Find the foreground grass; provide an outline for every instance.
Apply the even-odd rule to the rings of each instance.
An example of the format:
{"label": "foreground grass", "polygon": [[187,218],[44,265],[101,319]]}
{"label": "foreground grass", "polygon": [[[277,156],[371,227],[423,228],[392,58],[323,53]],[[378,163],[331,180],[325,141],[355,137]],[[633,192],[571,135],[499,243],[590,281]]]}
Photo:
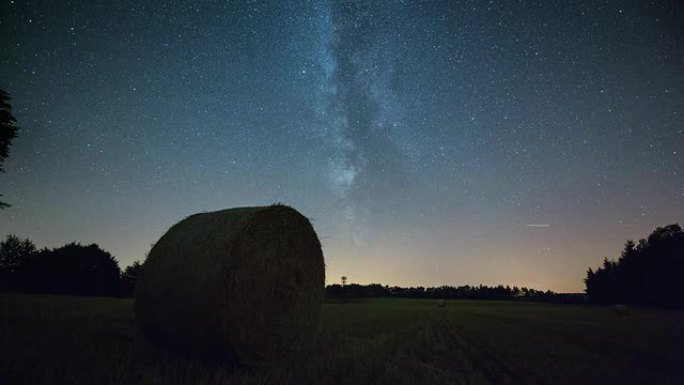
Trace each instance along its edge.
{"label": "foreground grass", "polygon": [[684,384],[684,329],[684,313],[652,310],[631,310],[627,316],[607,308],[485,301],[454,301],[437,308],[436,301],[387,299],[345,304],[326,304],[320,329],[312,346],[299,357],[270,364],[260,368],[240,368],[226,363],[177,356],[155,348],[141,334],[135,321],[131,299],[20,295],[0,294],[0,384],[331,384]]}

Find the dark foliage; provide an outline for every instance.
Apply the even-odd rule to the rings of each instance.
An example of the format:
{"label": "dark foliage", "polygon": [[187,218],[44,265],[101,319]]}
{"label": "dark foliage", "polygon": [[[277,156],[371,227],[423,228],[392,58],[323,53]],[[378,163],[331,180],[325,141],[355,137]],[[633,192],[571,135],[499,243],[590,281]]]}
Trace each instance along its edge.
{"label": "dark foliage", "polygon": [[[362,285],[356,284],[346,284],[344,285],[335,284],[326,286],[325,293],[326,299],[333,300],[350,300],[366,298],[385,297],[389,295],[388,288],[387,286],[383,286],[379,284]],[[346,281],[346,277],[344,277],[343,281]]]}
{"label": "dark foliage", "polygon": [[85,246],[75,243],[71,243],[53,250],[43,249],[34,254],[26,263],[22,263],[16,273],[20,283],[19,290],[30,292],[81,295],[119,295],[121,290],[120,281],[121,271],[115,258],[95,244]]}
{"label": "dark foliage", "polygon": [[[16,125],[16,120],[12,114],[10,102],[11,98],[8,93],[1,89],[0,90],[0,172],[4,172],[4,161],[9,155],[9,151],[12,140],[17,137],[17,132],[19,129]],[[4,202],[0,201],[0,209],[11,206]]]}
{"label": "dark foliage", "polygon": [[451,286],[429,287],[411,287],[407,288],[383,286],[379,284],[362,285],[356,284],[343,285],[334,284],[326,286],[326,299],[336,301],[345,301],[375,297],[391,297],[442,299],[480,299],[503,300],[521,300],[547,302],[578,303],[584,302],[584,296],[580,294],[557,294],[550,291],[541,291],[533,289],[504,286],[500,285],[493,287],[483,285],[475,286],[466,285],[457,287]]}
{"label": "dark foliage", "polygon": [[28,239],[21,239],[15,235],[9,234],[4,242],[0,242],[0,290],[11,290],[17,286],[17,271],[22,263],[30,259],[36,251],[35,245]]}
{"label": "dark foliage", "polygon": [[141,264],[137,260],[122,273],[117,260],[110,254],[95,244],[85,246],[77,243],[71,243],[58,248],[37,250],[33,243],[28,239],[23,239],[9,234],[6,239],[0,243],[0,291],[81,295],[116,296],[132,296]]}
{"label": "dark foliage", "polygon": [[121,276],[122,294],[129,297],[133,297],[135,292],[135,288],[139,274],[142,265],[139,261],[135,261],[125,269]]}
{"label": "dark foliage", "polygon": [[586,292],[592,302],[600,304],[624,304],[644,306],[673,307],[684,308],[684,280],[681,276],[684,272],[684,233],[678,223],[663,227],[659,227],[650,234],[647,239],[641,239],[637,245],[631,240],[627,241],[621,255],[617,261],[604,259],[603,265],[594,271],[590,268],[585,279]]}

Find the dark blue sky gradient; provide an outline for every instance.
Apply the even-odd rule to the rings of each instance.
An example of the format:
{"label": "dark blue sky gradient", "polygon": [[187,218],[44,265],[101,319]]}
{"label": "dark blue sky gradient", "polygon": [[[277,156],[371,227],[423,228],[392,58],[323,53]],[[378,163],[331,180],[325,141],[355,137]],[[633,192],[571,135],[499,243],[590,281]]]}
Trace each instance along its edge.
{"label": "dark blue sky gradient", "polygon": [[125,264],[141,259],[166,228],[189,214],[236,206],[286,202],[313,219],[326,255],[328,282],[337,282],[343,273],[352,282],[410,285],[472,284],[514,284],[561,291],[580,291],[585,268],[617,255],[625,239],[643,237],[656,227],[683,220],[684,206],[684,21],[676,2],[617,1],[560,2],[406,1],[204,1],[198,2],[80,1],[69,2],[3,0],[0,7],[0,86],[13,96],[14,113],[22,127],[0,179],[0,193],[14,206],[0,213],[0,237],[9,232],[32,238],[38,245],[56,246],[73,240],[98,243]]}

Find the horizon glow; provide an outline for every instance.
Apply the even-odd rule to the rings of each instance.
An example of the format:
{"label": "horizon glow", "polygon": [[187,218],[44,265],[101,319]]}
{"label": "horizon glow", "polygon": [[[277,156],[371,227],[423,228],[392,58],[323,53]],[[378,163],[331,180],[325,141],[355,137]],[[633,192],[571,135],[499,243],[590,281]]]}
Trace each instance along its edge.
{"label": "horizon glow", "polygon": [[360,1],[205,2],[175,5],[162,1],[99,1],[51,2],[3,2],[0,6],[0,87],[9,92],[20,130],[0,179],[0,193],[13,207],[0,211],[0,237],[10,233],[32,239],[38,247],[56,247],[72,241],[100,244],[124,265],[143,259],[150,246],[172,225],[192,213],[283,202],[311,218],[325,250],[327,283],[338,283],[343,274],[353,283],[378,283],[403,286],[513,285],[560,292],[582,292],[585,270],[599,265],[604,257],[617,258],[625,240],[645,237],[656,227],[681,222],[684,211],[684,85],[681,17],[669,5],[638,2],[525,2],[521,3]]}

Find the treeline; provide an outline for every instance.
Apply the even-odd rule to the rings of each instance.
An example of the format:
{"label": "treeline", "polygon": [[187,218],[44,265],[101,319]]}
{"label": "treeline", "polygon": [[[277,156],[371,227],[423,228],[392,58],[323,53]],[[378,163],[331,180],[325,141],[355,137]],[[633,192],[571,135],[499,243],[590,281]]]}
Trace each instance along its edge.
{"label": "treeline", "polygon": [[325,293],[326,299],[332,301],[345,301],[368,298],[381,297],[442,299],[475,299],[498,300],[512,300],[561,303],[583,303],[586,299],[583,294],[560,294],[549,291],[542,291],[524,287],[520,288],[516,286],[512,287],[503,285],[493,286],[480,285],[476,286],[467,285],[459,286],[421,287],[411,287],[385,286],[378,284],[361,285],[357,284],[342,285],[338,284],[327,285]]}
{"label": "treeline", "polygon": [[14,235],[8,235],[4,241],[0,242],[0,291],[103,296],[132,296],[136,280],[141,264],[137,261],[122,271],[116,258],[95,244],[85,245],[74,243],[51,249],[37,249],[32,240],[20,238]]}
{"label": "treeline", "polygon": [[605,258],[602,266],[595,270],[589,269],[585,278],[586,292],[592,302],[599,304],[624,304],[631,305],[684,308],[684,233],[678,223],[662,227],[658,227],[646,239],[642,239],[636,244],[630,240],[626,242],[623,251],[617,261]]}

